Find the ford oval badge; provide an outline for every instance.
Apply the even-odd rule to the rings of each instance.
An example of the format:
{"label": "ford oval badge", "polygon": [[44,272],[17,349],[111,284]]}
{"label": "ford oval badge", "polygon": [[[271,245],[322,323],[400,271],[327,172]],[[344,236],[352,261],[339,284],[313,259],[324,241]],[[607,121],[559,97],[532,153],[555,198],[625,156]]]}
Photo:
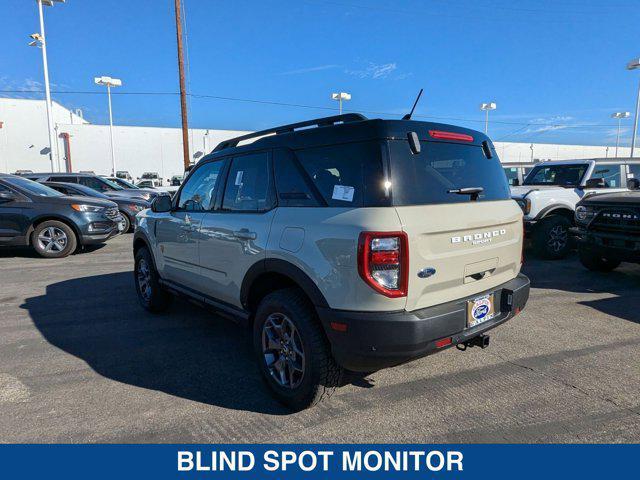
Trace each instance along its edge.
{"label": "ford oval badge", "polygon": [[436,273],[436,269],[431,267],[428,267],[421,270],[417,274],[419,278],[428,278],[432,276]]}

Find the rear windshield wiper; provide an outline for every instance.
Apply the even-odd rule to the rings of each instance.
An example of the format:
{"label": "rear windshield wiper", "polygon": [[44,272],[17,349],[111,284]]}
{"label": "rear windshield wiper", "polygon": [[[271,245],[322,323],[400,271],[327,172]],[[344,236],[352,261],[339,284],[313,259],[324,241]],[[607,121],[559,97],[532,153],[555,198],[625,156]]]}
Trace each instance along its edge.
{"label": "rear windshield wiper", "polygon": [[466,188],[460,188],[447,190],[447,193],[451,193],[461,195],[469,195],[471,201],[476,201],[480,194],[484,192],[484,187],[468,187]]}

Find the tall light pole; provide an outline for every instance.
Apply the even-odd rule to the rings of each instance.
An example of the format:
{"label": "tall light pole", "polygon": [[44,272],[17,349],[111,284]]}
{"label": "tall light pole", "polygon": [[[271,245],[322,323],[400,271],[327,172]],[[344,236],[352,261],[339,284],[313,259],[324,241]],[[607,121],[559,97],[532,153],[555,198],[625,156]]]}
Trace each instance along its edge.
{"label": "tall light pole", "polygon": [[[634,157],[634,153],[636,141],[638,122],[638,117],[640,113],[640,81],[639,83],[636,104],[634,123],[632,138],[630,157]],[[635,58],[627,64],[627,70],[634,70],[640,68],[640,58]]]}
{"label": "tall light pole", "polygon": [[616,139],[615,154],[616,159],[618,156],[619,139],[620,135],[621,124],[621,120],[630,116],[630,112],[616,112],[612,114],[611,113],[611,118],[617,119],[618,120],[617,131]]}
{"label": "tall light pole", "polygon": [[480,109],[486,112],[485,119],[485,134],[488,134],[489,110],[494,110],[498,107],[497,106],[495,102],[489,102],[487,103],[483,103],[480,105]]}
{"label": "tall light pole", "polygon": [[339,102],[339,114],[342,115],[342,107],[343,101],[347,101],[351,100],[351,94],[344,92],[341,92],[337,93],[332,93],[331,98]]}
{"label": "tall light pole", "polygon": [[52,106],[50,90],[48,67],[46,38],[44,25],[43,6],[53,6],[55,2],[64,3],[65,0],[36,0],[38,6],[40,29],[40,33],[32,34],[31,37],[34,40],[28,44],[31,46],[37,46],[41,48],[42,53],[45,87],[45,94],[48,130],[49,142],[49,156],[52,173],[54,170],[55,143]]}
{"label": "tall light pole", "polygon": [[112,172],[112,176],[116,176],[116,163],[114,146],[113,131],[113,119],[112,112],[111,91],[111,87],[118,87],[122,85],[122,81],[119,79],[106,76],[96,77],[94,79],[95,84],[107,87],[108,100],[109,116],[109,122],[110,140],[111,150]]}

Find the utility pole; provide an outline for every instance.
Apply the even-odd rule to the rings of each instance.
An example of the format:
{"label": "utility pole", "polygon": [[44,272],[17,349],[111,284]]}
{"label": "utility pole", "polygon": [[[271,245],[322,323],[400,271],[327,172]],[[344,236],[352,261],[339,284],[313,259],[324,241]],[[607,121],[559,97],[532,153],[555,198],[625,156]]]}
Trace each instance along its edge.
{"label": "utility pole", "polygon": [[175,0],[175,14],[176,28],[178,59],[179,80],[180,90],[181,111],[182,127],[183,151],[183,161],[185,171],[190,166],[189,145],[187,109],[186,96],[183,53],[182,36],[181,7],[180,0]]}

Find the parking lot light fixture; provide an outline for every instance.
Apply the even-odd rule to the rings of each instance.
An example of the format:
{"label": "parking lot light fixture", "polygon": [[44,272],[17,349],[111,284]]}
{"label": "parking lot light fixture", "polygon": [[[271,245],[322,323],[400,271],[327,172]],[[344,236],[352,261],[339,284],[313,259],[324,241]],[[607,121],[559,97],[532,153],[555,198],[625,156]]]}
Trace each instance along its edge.
{"label": "parking lot light fixture", "polygon": [[[638,117],[640,113],[640,80],[639,82],[636,103],[635,115],[634,120],[634,124],[632,136],[631,148],[630,157],[634,157],[634,153],[635,149],[637,132],[638,122]],[[635,70],[640,68],[640,58],[635,58],[627,64],[627,70]]]}
{"label": "parking lot light fixture", "polygon": [[122,81],[119,79],[106,76],[96,77],[94,79],[95,84],[107,87],[108,100],[109,118],[110,146],[111,145],[112,174],[114,177],[116,173],[116,163],[114,147],[113,130],[112,101],[111,103],[111,87],[118,87],[122,86]]}
{"label": "parking lot light fixture", "polygon": [[480,109],[484,111],[485,111],[485,134],[488,134],[489,110],[494,110],[498,107],[497,106],[495,102],[486,102],[488,103],[483,103],[480,105]]}
{"label": "parking lot light fixture", "polygon": [[351,94],[344,92],[341,92],[337,93],[332,93],[331,98],[339,102],[339,114],[342,115],[342,111],[343,109],[342,105],[343,101],[347,101],[351,100]]}
{"label": "parking lot light fixture", "polygon": [[41,48],[42,54],[45,89],[45,97],[49,142],[49,155],[51,171],[54,171],[54,157],[56,150],[54,149],[55,139],[52,105],[49,78],[47,52],[47,45],[44,24],[43,5],[52,7],[55,2],[64,3],[65,0],[37,0],[40,28],[40,32],[30,35],[33,40],[29,45]]}
{"label": "parking lot light fixture", "polygon": [[612,114],[611,113],[611,117],[618,120],[616,139],[615,152],[615,156],[617,159],[618,155],[618,150],[620,133],[621,125],[621,120],[630,117],[630,112],[616,112]]}

